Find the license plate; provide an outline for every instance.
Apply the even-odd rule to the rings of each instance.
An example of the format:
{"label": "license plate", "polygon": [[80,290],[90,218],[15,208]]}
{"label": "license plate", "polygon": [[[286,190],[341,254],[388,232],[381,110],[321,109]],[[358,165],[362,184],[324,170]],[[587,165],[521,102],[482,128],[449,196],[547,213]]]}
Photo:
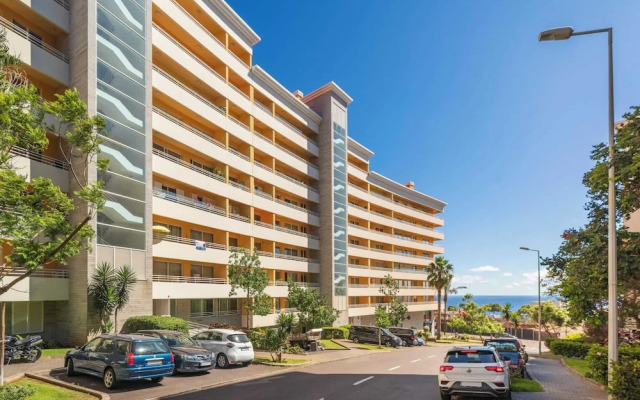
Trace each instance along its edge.
{"label": "license plate", "polygon": [[461,386],[468,387],[482,387],[482,383],[480,382],[461,382]]}
{"label": "license plate", "polygon": [[148,360],[147,363],[147,365],[160,365],[162,364],[162,360]]}
{"label": "license plate", "polygon": [[247,347],[243,348],[241,348],[241,351],[245,351],[250,349]]}
{"label": "license plate", "polygon": [[206,361],[206,362],[204,361],[202,362],[200,362],[200,366],[209,366],[213,363],[212,362]]}

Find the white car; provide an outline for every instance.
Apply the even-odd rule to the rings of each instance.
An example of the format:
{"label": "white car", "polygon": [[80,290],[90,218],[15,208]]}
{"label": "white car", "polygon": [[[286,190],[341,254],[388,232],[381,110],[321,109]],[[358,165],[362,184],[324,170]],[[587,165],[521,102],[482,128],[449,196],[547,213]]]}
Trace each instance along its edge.
{"label": "white car", "polygon": [[450,400],[453,395],[477,396],[490,397],[506,400],[511,400],[509,368],[508,364],[501,361],[499,356],[493,347],[480,346],[470,347],[453,347],[447,352],[443,364],[439,366],[438,381],[442,400]]}
{"label": "white car", "polygon": [[254,352],[252,344],[243,332],[226,329],[211,329],[199,333],[192,338],[201,346],[215,354],[216,366],[220,368],[225,368],[230,365],[241,364],[244,366],[248,366],[254,358]]}

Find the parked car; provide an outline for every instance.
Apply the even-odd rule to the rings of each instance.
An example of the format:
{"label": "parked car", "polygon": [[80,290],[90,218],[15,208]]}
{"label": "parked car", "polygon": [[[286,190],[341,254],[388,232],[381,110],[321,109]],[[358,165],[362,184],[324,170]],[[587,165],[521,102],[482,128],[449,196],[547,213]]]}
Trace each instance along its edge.
{"label": "parked car", "polygon": [[517,348],[520,353],[525,364],[528,363],[528,355],[526,352],[525,347],[518,338],[504,337],[499,337],[501,338],[497,338],[485,339],[485,340],[483,344],[486,345],[488,341],[494,342],[498,342],[513,343]]}
{"label": "parked car", "polygon": [[417,337],[416,340],[416,345],[419,346],[423,346],[425,343],[424,339],[423,339],[419,337]]}
{"label": "parked car", "polygon": [[389,330],[391,333],[398,337],[402,340],[404,346],[411,346],[415,345],[415,340],[417,337],[417,330],[410,328],[394,327],[390,327]]}
{"label": "parked car", "polygon": [[215,368],[215,354],[199,345],[185,333],[177,331],[163,330],[142,330],[137,333],[145,335],[150,335],[164,340],[171,350],[174,355],[174,374],[181,373],[188,373],[206,371]]}
{"label": "parked car", "polygon": [[211,329],[199,333],[193,337],[197,344],[214,353],[215,355],[216,365],[220,368],[226,368],[230,365],[241,364],[244,366],[248,366],[254,358],[254,352],[252,344],[243,332],[226,329]]}
{"label": "parked car", "polygon": [[510,379],[508,368],[500,359],[495,349],[487,346],[471,346],[467,347],[454,347],[447,351],[443,364],[439,366],[438,381],[442,400],[451,400],[452,395],[461,396],[492,397],[507,400],[511,400]]}
{"label": "parked car", "polygon": [[494,340],[485,340],[484,345],[486,346],[490,346],[496,349],[502,361],[509,362],[509,368],[524,377],[526,373],[524,359],[522,355],[519,351],[515,343],[493,339]]}
{"label": "parked car", "polygon": [[[379,342],[379,328],[368,326],[350,326],[348,338],[349,339],[356,343],[360,342],[378,344]],[[380,340],[383,345],[389,347],[397,347],[402,345],[402,340],[398,337],[394,335],[387,329],[380,329]]]}
{"label": "parked car", "polygon": [[100,335],[83,346],[67,352],[65,358],[65,366],[68,377],[80,372],[102,378],[104,385],[107,389],[114,389],[121,381],[149,379],[156,383],[162,381],[165,376],[171,375],[174,368],[174,357],[169,348],[162,339],[139,335]]}

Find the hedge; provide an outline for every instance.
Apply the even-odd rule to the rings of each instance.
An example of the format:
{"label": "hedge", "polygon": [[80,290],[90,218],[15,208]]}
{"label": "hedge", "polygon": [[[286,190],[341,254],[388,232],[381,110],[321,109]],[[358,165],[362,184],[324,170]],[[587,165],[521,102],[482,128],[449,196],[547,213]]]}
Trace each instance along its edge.
{"label": "hedge", "polygon": [[558,339],[549,341],[549,348],[554,354],[568,357],[581,358],[585,358],[587,355],[591,345],[581,341]]}
{"label": "hedge", "polygon": [[[595,344],[590,347],[590,349],[587,356],[585,357],[588,362],[591,372],[589,377],[603,384],[607,385],[608,377],[608,347]],[[640,361],[640,346],[635,346],[621,345],[618,349],[618,359],[620,364],[624,364],[633,361]]]}
{"label": "hedge", "polygon": [[165,316],[137,316],[135,317],[130,317],[122,327],[120,333],[134,333],[143,330],[153,329],[162,330],[169,330],[180,331],[188,334],[189,332],[187,321],[180,318]]}
{"label": "hedge", "polygon": [[610,391],[609,391],[613,398],[617,400],[636,400],[640,399],[640,361],[636,360],[630,360],[628,361],[622,362],[614,366]]}
{"label": "hedge", "polygon": [[348,339],[349,333],[349,329],[342,327],[323,327],[322,330],[322,336],[321,334],[322,339]]}

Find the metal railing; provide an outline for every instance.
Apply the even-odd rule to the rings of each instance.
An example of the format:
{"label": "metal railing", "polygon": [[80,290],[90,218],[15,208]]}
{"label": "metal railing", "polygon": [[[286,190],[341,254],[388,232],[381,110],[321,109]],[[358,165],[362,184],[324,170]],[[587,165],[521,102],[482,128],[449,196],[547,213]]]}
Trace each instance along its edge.
{"label": "metal railing", "polygon": [[153,275],[153,282],[162,282],[185,283],[192,283],[215,284],[227,284],[227,280],[224,278],[209,278],[189,276],[183,276],[161,275]]}
{"label": "metal railing", "polygon": [[265,105],[259,101],[254,98],[254,104],[263,111],[271,116],[273,116],[272,110],[271,110]]}
{"label": "metal railing", "polygon": [[[296,282],[293,282],[296,286],[303,287],[320,287],[319,283]],[[270,286],[276,286],[280,287],[284,286],[288,286],[288,282],[286,281],[269,281],[268,284]]]}
{"label": "metal railing", "polygon": [[365,169],[359,167],[352,163],[348,163],[348,165],[357,169],[365,173],[366,174],[370,173],[366,170],[363,170]]}
{"label": "metal railing", "polygon": [[318,143],[314,140],[307,136],[302,133],[302,132],[303,131],[296,127],[285,119],[277,114],[275,114],[275,119],[282,123],[284,125],[291,129],[294,132],[311,143],[312,143],[318,147]]}
{"label": "metal railing", "polygon": [[265,223],[260,221],[254,220],[254,223],[255,225],[270,229],[273,229],[273,225],[271,224]]}
{"label": "metal railing", "polygon": [[204,139],[221,148],[226,150],[226,145],[220,142],[211,136],[204,132],[190,125],[185,123],[178,118],[174,116],[166,111],[154,105],[153,111],[172,121],[174,123]]}
{"label": "metal railing", "polygon": [[318,171],[318,167],[314,164],[308,161],[297,155],[291,151],[278,144],[275,144],[275,147],[281,150],[309,166],[312,167]]}
{"label": "metal railing", "polygon": [[231,121],[245,129],[245,130],[250,131],[250,126],[240,121],[236,118],[230,115],[228,117]]}
{"label": "metal railing", "polygon": [[68,2],[68,0],[53,0],[67,10],[70,10],[70,6]]}
{"label": "metal railing", "polygon": [[152,151],[153,154],[163,158],[167,160],[180,165],[184,167],[224,183],[225,181],[224,177],[215,173],[209,171],[203,168],[196,166],[181,159],[154,148]]}
{"label": "metal railing", "polygon": [[174,0],[172,0],[172,3],[177,7],[182,10],[183,14],[189,18],[192,22],[195,25],[199,27],[203,30],[205,34],[211,38],[216,42],[222,47],[222,49],[226,50],[226,46],[207,29],[188,12],[179,4]]}
{"label": "metal railing", "polygon": [[23,157],[49,165],[64,170],[69,170],[70,166],[66,161],[61,160],[48,156],[31,151],[21,147],[13,146],[10,152],[14,155]]}
{"label": "metal railing", "polygon": [[289,203],[280,199],[276,199],[275,201],[280,204],[282,204],[291,208],[310,214],[310,215],[319,216],[319,213],[315,212],[316,211],[311,211],[305,208]]}
{"label": "metal railing", "polygon": [[270,194],[254,188],[254,194],[258,196],[262,197],[269,200],[273,200],[273,196]]}
{"label": "metal railing", "polygon": [[192,199],[182,195],[177,194],[162,190],[154,189],[153,193],[154,197],[165,199],[165,200],[184,205],[189,207],[198,209],[207,212],[227,217],[226,216],[226,211],[224,208],[218,207],[212,204],[206,204],[202,202]]}
{"label": "metal railing", "polygon": [[433,244],[425,241],[417,240],[414,239],[410,237],[407,237],[401,236],[397,234],[392,234],[381,231],[375,230],[376,229],[371,229],[358,225],[350,223],[349,222],[349,227],[350,227],[361,230],[367,231],[386,236],[405,241],[408,241],[421,244],[425,244],[433,246]]}
{"label": "metal railing", "polygon": [[[177,236],[160,234],[155,232],[153,236],[155,240],[156,239],[177,243],[190,245],[194,246],[197,244],[195,239],[179,237]],[[226,250],[226,245],[222,244],[202,241],[198,241],[205,244],[203,245],[208,248],[222,250]]]}
{"label": "metal railing", "polygon": [[240,182],[235,182],[230,180],[228,183],[232,186],[247,192],[251,192],[250,191],[249,187],[244,184]]}
{"label": "metal railing", "polygon": [[69,65],[69,57],[64,53],[50,45],[46,43],[41,39],[36,37],[32,35],[26,30],[19,27],[15,25],[11,22],[0,16],[0,24],[9,30],[29,41],[36,46],[40,48],[54,56]]}
{"label": "metal railing", "polygon": [[274,228],[275,230],[295,235],[307,238],[310,238],[318,240],[319,238],[318,236],[309,234],[286,228],[285,227],[275,226]]}
{"label": "metal railing", "polygon": [[289,181],[309,190],[313,192],[314,192],[318,193],[317,189],[314,188],[298,180],[278,171],[275,171],[275,174]]}
{"label": "metal railing", "polygon": [[230,82],[228,82],[228,86],[233,90],[239,94],[248,101],[250,102],[250,97]]}
{"label": "metal railing", "polygon": [[[59,278],[68,279],[69,275],[68,270],[56,269],[42,269],[31,272],[30,277],[55,278]],[[8,269],[2,273],[2,276],[21,276],[28,272],[24,269]]]}

